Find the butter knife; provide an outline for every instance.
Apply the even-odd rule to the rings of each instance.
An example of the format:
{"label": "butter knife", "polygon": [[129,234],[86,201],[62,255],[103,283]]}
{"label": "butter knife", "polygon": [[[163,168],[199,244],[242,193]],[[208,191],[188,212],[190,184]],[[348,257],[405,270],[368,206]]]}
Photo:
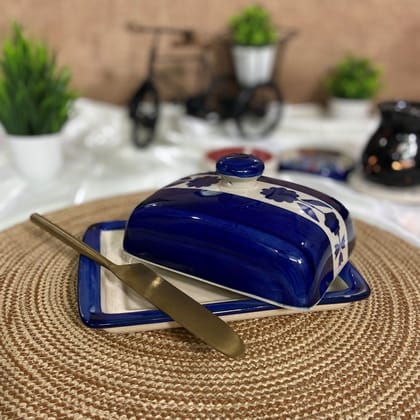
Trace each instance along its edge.
{"label": "butter knife", "polygon": [[150,268],[141,263],[119,265],[115,264],[85,243],[61,228],[41,215],[35,213],[30,216],[30,220],[83,255],[93,260],[110,271],[125,284],[165,313],[195,336],[213,348],[232,358],[238,358],[244,354],[245,347],[243,342],[230,326],[199,303],[166,280]]}

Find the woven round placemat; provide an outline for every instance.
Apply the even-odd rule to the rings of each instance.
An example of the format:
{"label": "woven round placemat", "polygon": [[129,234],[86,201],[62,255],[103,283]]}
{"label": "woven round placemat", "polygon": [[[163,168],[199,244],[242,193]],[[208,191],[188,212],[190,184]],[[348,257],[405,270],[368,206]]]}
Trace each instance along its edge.
{"label": "woven round placemat", "polygon": [[[234,322],[233,326],[245,341],[247,348],[245,357],[237,361],[229,359],[204,345],[181,328],[141,333],[117,334],[86,328],[78,318],[76,284],[78,257],[75,252],[30,223],[26,222],[0,233],[0,418],[193,418],[248,419],[259,418],[414,418],[419,412],[420,377],[419,348],[420,270],[420,250],[384,231],[356,221],[357,243],[352,260],[373,288],[369,299],[354,303],[340,310],[283,316]],[[48,214],[49,218],[71,232],[80,236],[90,224],[100,221],[125,218],[144,195],[135,194],[85,204]]]}

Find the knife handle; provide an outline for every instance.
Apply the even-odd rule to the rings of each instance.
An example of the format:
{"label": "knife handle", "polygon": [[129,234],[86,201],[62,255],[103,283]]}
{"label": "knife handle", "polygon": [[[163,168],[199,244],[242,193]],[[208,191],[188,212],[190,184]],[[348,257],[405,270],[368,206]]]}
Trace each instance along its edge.
{"label": "knife handle", "polygon": [[37,225],[46,231],[62,241],[77,251],[81,254],[93,260],[106,268],[111,269],[115,264],[88,245],[82,241],[67,232],[49,220],[37,213],[35,213],[30,216],[30,220]]}

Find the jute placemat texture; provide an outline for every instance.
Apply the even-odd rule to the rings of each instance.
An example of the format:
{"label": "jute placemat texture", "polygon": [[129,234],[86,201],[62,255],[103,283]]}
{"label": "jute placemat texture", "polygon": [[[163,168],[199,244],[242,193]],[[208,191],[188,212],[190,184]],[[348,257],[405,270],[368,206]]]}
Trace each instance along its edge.
{"label": "jute placemat texture", "polygon": [[[210,418],[233,419],[293,418],[414,418],[419,415],[420,373],[419,352],[420,250],[387,232],[356,221],[357,243],[352,260],[373,288],[370,298],[339,310],[233,322],[233,326],[247,344],[246,356],[238,362],[227,358],[198,341],[183,329],[124,334],[116,334],[84,327],[78,317],[76,286],[78,257],[75,252],[28,221],[0,233],[0,340],[0,418],[94,418],[102,419],[125,418]],[[132,194],[73,207],[49,214],[49,218],[80,237],[90,224],[101,221],[125,218],[145,194]]]}

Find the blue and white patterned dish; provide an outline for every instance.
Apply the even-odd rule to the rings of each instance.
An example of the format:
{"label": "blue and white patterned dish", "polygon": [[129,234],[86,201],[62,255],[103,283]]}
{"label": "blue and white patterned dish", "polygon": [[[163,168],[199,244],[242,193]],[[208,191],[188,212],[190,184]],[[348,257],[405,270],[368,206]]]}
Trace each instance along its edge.
{"label": "blue and white patterned dish", "polygon": [[176,271],[274,305],[296,308],[310,308],[319,303],[333,279],[337,277],[347,263],[355,241],[353,226],[347,209],[335,199],[305,186],[262,176],[264,163],[252,155],[235,154],[226,156],[219,160],[216,166],[217,171],[199,174],[183,178],[156,192],[136,207],[127,222],[123,247],[129,253],[141,259]]}
{"label": "blue and white patterned dish", "polygon": [[281,171],[284,170],[314,174],[331,178],[340,181],[345,181],[350,173],[356,166],[355,160],[348,155],[335,150],[310,148],[302,148],[286,151],[281,155],[278,169]]}
{"label": "blue and white patterned dish", "polygon": [[[87,257],[81,256],[79,261],[78,280],[78,300],[80,316],[84,324],[92,328],[103,328],[113,332],[127,332],[172,327],[177,326],[168,316],[145,302],[138,296],[130,296],[130,291],[125,289],[123,284],[116,279],[111,279],[112,275]],[[233,294],[223,289],[210,286],[204,283],[186,277],[180,278],[169,272],[164,272],[165,277],[194,298],[202,303],[210,310],[224,319],[229,320],[255,318],[293,313],[288,309],[280,308],[260,301]],[[350,303],[367,298],[370,292],[368,285],[353,265],[349,262],[344,267],[339,278],[335,280],[320,302],[313,310],[325,310],[338,309]],[[94,225],[88,228],[84,236],[85,242],[117,263],[126,263],[131,261],[129,255],[124,253],[121,247],[126,221],[106,221]]]}

